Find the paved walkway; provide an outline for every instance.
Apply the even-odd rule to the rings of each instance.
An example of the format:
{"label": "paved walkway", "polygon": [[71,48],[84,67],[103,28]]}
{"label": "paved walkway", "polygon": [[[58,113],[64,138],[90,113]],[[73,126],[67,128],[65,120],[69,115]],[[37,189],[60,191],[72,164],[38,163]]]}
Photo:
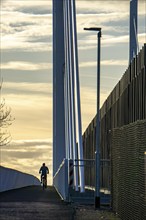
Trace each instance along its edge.
{"label": "paved walkway", "polygon": [[45,190],[43,190],[41,186],[34,186],[32,187],[28,187],[10,191],[3,193],[0,194],[0,220],[54,220],[72,220],[73,212],[73,211],[72,207],[66,204],[60,200],[60,198],[53,187],[49,187]]}
{"label": "paved walkway", "polygon": [[28,187],[10,191],[2,193],[0,193],[0,220],[96,220],[100,219],[113,220],[118,220],[118,218],[113,215],[113,213],[105,211],[100,210],[94,210],[94,207],[88,206],[84,206],[69,204],[62,201],[61,200],[53,186],[48,187],[44,192],[41,186],[34,186],[32,187]]}

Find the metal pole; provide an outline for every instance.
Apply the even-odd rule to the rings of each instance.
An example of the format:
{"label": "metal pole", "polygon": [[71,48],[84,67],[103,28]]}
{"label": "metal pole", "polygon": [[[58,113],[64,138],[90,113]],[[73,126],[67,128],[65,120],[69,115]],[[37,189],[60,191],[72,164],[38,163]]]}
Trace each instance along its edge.
{"label": "metal pole", "polygon": [[97,34],[97,42],[98,46],[97,51],[97,107],[96,124],[96,146],[95,163],[95,174],[96,172],[95,179],[95,208],[99,208],[100,206],[100,44],[101,32],[100,30]]}
{"label": "metal pole", "polygon": [[101,28],[99,27],[92,27],[88,28],[84,28],[84,30],[91,31],[97,31],[97,107],[96,124],[96,144],[95,161],[95,208],[99,208],[100,206],[100,44],[101,32]]}

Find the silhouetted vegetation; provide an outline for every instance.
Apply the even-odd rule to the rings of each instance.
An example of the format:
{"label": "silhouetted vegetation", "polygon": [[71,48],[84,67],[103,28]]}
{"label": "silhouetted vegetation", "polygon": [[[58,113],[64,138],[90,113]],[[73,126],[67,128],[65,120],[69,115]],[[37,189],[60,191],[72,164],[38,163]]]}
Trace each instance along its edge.
{"label": "silhouetted vegetation", "polygon": [[2,84],[1,82],[0,89],[0,146],[7,145],[11,140],[11,135],[9,131],[7,129],[12,123],[12,122],[14,119],[11,114],[11,108],[6,105],[5,100],[5,99],[1,97]]}

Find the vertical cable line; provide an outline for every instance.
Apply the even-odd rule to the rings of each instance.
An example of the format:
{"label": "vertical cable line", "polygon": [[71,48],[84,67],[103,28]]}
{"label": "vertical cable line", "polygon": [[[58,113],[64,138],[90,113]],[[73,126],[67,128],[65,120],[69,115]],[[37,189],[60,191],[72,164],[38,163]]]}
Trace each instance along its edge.
{"label": "vertical cable line", "polygon": [[[76,17],[75,8],[75,0],[63,0],[64,20],[64,46],[65,58],[64,81],[64,89],[65,111],[65,129],[66,135],[65,139],[66,151],[66,156],[68,159],[73,159],[74,169],[74,182],[75,190],[78,190],[78,177],[79,175],[80,182],[80,188],[81,192],[84,192],[84,173],[83,162],[83,158],[82,135],[81,121],[80,102],[79,80],[78,63],[77,45],[76,28],[76,22],[75,15]],[[78,175],[77,159],[78,157],[80,161],[79,174]],[[76,145],[76,144],[76,140],[78,142],[78,149]],[[79,153],[77,155],[77,148]],[[77,140],[75,139],[77,134]]]}
{"label": "vertical cable line", "polygon": [[69,61],[70,73],[69,71],[70,76],[71,98],[70,96],[71,101],[70,99],[72,105],[71,106],[71,110],[72,128],[72,136],[73,134],[72,141],[73,155],[74,173],[74,179],[75,189],[78,190],[78,179],[77,164],[77,157],[76,140],[76,127],[75,110],[75,104],[74,83],[74,74],[73,57],[73,37],[72,26],[72,22],[71,17],[72,19],[71,1],[67,1],[69,19],[68,20],[69,41]]}
{"label": "vertical cable line", "polygon": [[[76,147],[76,136],[75,119],[75,115],[74,96],[74,77],[73,73],[74,71],[72,61],[72,49],[73,51],[72,30],[71,13],[69,1],[64,0],[64,30],[65,34],[64,34],[65,54],[65,69],[64,80],[65,87],[64,85],[65,97],[65,123],[66,129],[65,127],[66,133],[66,152],[70,152],[70,154],[66,155],[68,159],[73,159],[73,162],[76,163],[77,156]],[[78,167],[74,166],[74,181],[75,189],[78,190],[78,177],[77,168]]]}
{"label": "vertical cable line", "polygon": [[73,52],[74,70],[75,84],[76,98],[76,102],[77,120],[77,132],[78,150],[79,164],[79,168],[80,186],[80,191],[83,192],[84,192],[85,189],[84,188],[85,185],[84,180],[84,169],[83,164],[84,166],[82,159],[83,161],[83,154],[82,137],[82,133],[81,116],[80,98],[79,80],[78,60],[77,45],[77,41],[76,24],[76,17],[75,4],[75,0],[71,0],[72,17],[72,21],[73,27],[72,25],[73,31]]}
{"label": "vertical cable line", "polygon": [[[70,149],[69,136],[68,132],[69,134],[69,130],[68,115],[68,106],[67,102],[68,104],[67,97],[67,67],[66,62],[67,64],[67,57],[65,52],[65,57],[64,72],[64,95],[65,103],[64,101],[65,109],[65,135],[66,133],[65,137],[66,153],[66,158],[69,159],[70,157]],[[66,48],[64,48],[66,52],[67,44],[66,46],[66,42],[65,40],[67,36],[66,35],[66,23],[67,19],[66,18],[65,4],[65,2],[64,5],[64,30],[65,30],[64,33],[65,31],[64,37],[65,35],[64,40],[64,46]]]}
{"label": "vertical cable line", "polygon": [[66,1],[67,18],[67,39],[66,39],[68,43],[67,45],[67,49],[68,63],[68,81],[69,97],[69,103],[70,107],[69,111],[70,123],[70,129],[71,133],[70,134],[71,142],[72,158],[73,159],[74,159],[73,148],[73,124],[72,111],[73,107],[71,98],[72,96],[72,81],[71,83],[72,79],[71,77],[72,75],[71,63],[70,54],[70,14],[68,5],[68,1]]}
{"label": "vertical cable line", "polygon": [[65,19],[65,37],[64,42],[65,40],[65,62],[66,60],[65,67],[66,83],[66,114],[67,128],[66,127],[67,132],[66,137],[67,135],[68,142],[68,146],[67,146],[69,149],[69,158],[67,159],[73,159],[72,148],[72,135],[71,126],[70,109],[71,109],[70,102],[70,91],[69,80],[70,82],[69,77],[69,65],[68,56],[69,58],[68,53],[68,14],[66,1],[64,1],[64,5]]}
{"label": "vertical cable line", "polygon": [[67,17],[67,40],[66,38],[67,42],[67,52],[66,50],[67,54],[68,61],[67,66],[68,64],[68,73],[67,71],[68,81],[68,98],[69,110],[68,115],[69,113],[69,120],[70,134],[69,132],[70,141],[71,157],[71,159],[74,159],[73,150],[73,125],[72,114],[71,114],[73,106],[72,107],[71,96],[71,71],[70,56],[70,43],[69,28],[69,16],[68,3],[67,5],[68,1],[66,1],[66,5]]}

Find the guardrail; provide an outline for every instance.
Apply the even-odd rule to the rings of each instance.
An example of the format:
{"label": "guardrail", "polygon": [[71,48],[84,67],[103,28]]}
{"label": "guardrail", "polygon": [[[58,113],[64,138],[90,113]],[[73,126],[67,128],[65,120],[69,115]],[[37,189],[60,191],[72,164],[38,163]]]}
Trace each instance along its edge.
{"label": "guardrail", "polygon": [[101,177],[100,182],[100,191],[105,193],[106,194],[111,194],[111,160],[109,159],[101,159],[100,162],[100,179]]}
{"label": "guardrail", "polygon": [[[64,159],[60,165],[56,173],[53,178],[53,184],[61,198],[65,201],[74,201],[90,203],[94,203],[95,182],[95,174],[96,176],[95,169],[95,159],[93,159],[75,160],[73,163],[73,160]],[[110,203],[110,196],[109,198],[110,192],[110,181],[111,177],[110,166],[110,160],[108,159],[101,159],[100,162],[100,173],[101,177],[100,184],[101,202],[104,203]],[[80,167],[84,167],[85,175],[84,182],[85,180],[85,191],[84,193],[80,193],[80,191],[75,189],[74,180],[74,172],[75,168],[78,172]],[[109,202],[105,202],[105,195],[109,196],[106,199]],[[78,186],[79,188],[80,190],[80,186]]]}
{"label": "guardrail", "polygon": [[[82,160],[74,160],[76,161],[76,165],[73,166],[79,167],[82,166],[84,167],[85,177],[85,188],[87,188],[95,190],[95,161],[96,163],[95,159],[86,159]],[[105,193],[110,194],[111,188],[111,166],[110,159],[100,159],[100,191]],[[83,165],[80,165],[79,161],[82,161],[83,163]]]}
{"label": "guardrail", "polygon": [[[94,204],[95,200],[95,187],[96,189],[95,182],[95,174],[96,176],[95,167],[95,163],[96,163],[95,159],[86,159],[82,160],[75,160],[74,167],[75,168],[79,169],[79,167],[84,167],[85,178],[84,182],[85,182],[85,193],[75,192],[74,188],[71,188],[70,186],[69,191],[70,201],[73,201],[85,204]],[[110,159],[100,159],[100,200],[102,205],[110,205],[111,201],[111,166]]]}
{"label": "guardrail", "polygon": [[53,184],[61,198],[65,201],[68,201],[69,196],[68,181],[68,161],[67,159],[63,159],[63,160],[58,169],[53,178]]}
{"label": "guardrail", "polygon": [[21,172],[17,170],[12,169],[0,166],[0,192],[2,192],[19,188],[30,186],[36,185],[40,185],[40,182],[38,178],[32,175],[25,173]]}

